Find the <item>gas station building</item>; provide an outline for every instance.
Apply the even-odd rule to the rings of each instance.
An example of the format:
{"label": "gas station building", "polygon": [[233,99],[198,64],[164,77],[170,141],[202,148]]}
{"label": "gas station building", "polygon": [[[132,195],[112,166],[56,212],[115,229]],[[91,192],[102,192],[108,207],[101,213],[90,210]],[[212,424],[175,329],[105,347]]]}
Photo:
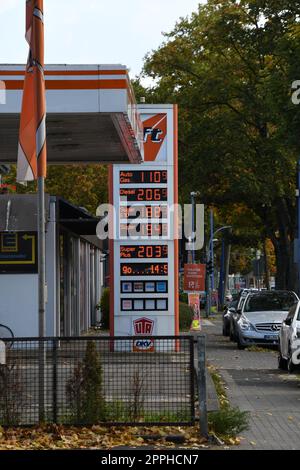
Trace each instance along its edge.
{"label": "gas station building", "polygon": [[[172,105],[137,105],[126,67],[121,65],[50,65],[45,68],[47,115],[47,148],[48,164],[87,164],[98,163],[110,165],[110,201],[118,209],[116,238],[109,245],[112,335],[146,334],[178,334],[178,241],[175,236],[176,221],[168,215],[168,208],[177,202],[177,109]],[[103,246],[95,236],[98,219],[81,208],[75,207],[58,197],[47,195],[46,271],[48,298],[46,314],[46,336],[78,336],[95,324],[95,305],[99,302],[105,274],[103,270]],[[0,233],[2,244],[0,251],[0,322],[10,327],[16,336],[38,336],[38,277],[35,264],[25,263],[36,259],[36,209],[36,195],[7,195],[0,196]],[[5,103],[0,105],[0,164],[16,164],[18,142],[19,124],[24,78],[24,65],[0,65],[0,82],[5,86]],[[137,224],[144,233],[133,242],[123,241],[121,230],[127,232],[128,220],[122,220],[120,210],[129,210],[129,205],[123,201],[122,193],[130,195],[129,202],[142,204],[144,213],[151,214],[151,220],[141,220]],[[120,255],[129,249],[132,256],[129,265]],[[128,184],[121,181],[120,176],[125,170],[129,175]],[[18,260],[20,255],[24,264],[6,264]],[[145,233],[150,235],[150,241],[144,240]],[[142,252],[145,259],[136,259]],[[136,285],[139,279],[143,287]]]}

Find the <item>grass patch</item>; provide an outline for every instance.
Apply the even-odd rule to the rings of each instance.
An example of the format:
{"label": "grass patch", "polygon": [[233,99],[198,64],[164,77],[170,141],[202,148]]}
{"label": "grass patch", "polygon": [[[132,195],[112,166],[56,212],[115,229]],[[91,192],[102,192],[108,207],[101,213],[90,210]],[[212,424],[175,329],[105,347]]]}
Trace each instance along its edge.
{"label": "grass patch", "polygon": [[245,349],[245,351],[252,352],[263,352],[274,353],[277,352],[273,349],[267,348],[256,346],[250,346]]}
{"label": "grass patch", "polygon": [[220,406],[220,410],[208,413],[208,419],[209,431],[216,434],[224,441],[228,443],[236,443],[231,440],[242,432],[249,429],[249,412],[243,412],[237,408],[231,407],[226,393],[224,381],[214,366],[209,366],[208,368],[214,383]]}

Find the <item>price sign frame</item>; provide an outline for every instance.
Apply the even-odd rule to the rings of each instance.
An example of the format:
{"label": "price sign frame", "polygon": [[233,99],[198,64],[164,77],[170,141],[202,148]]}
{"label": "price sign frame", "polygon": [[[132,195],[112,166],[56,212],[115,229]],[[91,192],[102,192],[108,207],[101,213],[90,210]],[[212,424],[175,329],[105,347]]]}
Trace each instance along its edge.
{"label": "price sign frame", "polygon": [[[175,237],[175,222],[169,208],[178,203],[177,148],[177,108],[172,105],[164,105],[162,108],[150,105],[143,105],[141,109],[141,117],[147,131],[145,138],[145,161],[135,166],[128,164],[113,165],[110,170],[110,203],[114,205],[116,216],[114,229],[116,238],[110,244],[113,260],[110,266],[110,283],[113,287],[111,297],[111,335],[130,335],[133,330],[133,322],[140,318],[154,322],[154,331],[161,335],[179,335],[178,276],[178,241]],[[136,238],[124,237],[121,232],[121,224],[126,227],[141,224],[148,224],[152,226],[159,224],[167,224],[167,233],[161,237],[137,235]],[[151,259],[147,253],[147,248],[151,253],[151,247],[160,247],[166,251],[162,257],[155,253]],[[153,138],[162,137],[158,140],[152,140],[149,130],[152,124],[155,128]],[[137,256],[142,245],[145,249],[145,256]],[[123,273],[125,267],[132,269],[132,272]],[[143,213],[135,213],[140,207]],[[148,309],[153,305],[153,311]],[[136,310],[140,305],[142,310]],[[162,131],[158,133],[160,126]]]}

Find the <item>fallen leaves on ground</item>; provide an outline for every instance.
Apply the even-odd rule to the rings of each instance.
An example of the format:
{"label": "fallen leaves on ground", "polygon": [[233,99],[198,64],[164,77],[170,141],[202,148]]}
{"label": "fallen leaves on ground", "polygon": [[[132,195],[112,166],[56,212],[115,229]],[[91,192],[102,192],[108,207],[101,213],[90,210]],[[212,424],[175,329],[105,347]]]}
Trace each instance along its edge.
{"label": "fallen leaves on ground", "polygon": [[[199,436],[199,430],[196,426],[187,428],[177,427],[107,427],[103,426],[81,427],[69,427],[58,425],[49,425],[35,428],[4,428],[0,427],[0,450],[26,450],[69,449],[101,449],[108,450],[119,446],[138,447],[147,445],[153,447],[171,449],[179,446],[178,444],[165,440],[169,436],[184,436],[184,443],[180,444],[180,448],[192,448],[196,449],[208,447],[207,441]],[[143,440],[143,435],[148,437]],[[153,435],[153,441],[150,440]]]}

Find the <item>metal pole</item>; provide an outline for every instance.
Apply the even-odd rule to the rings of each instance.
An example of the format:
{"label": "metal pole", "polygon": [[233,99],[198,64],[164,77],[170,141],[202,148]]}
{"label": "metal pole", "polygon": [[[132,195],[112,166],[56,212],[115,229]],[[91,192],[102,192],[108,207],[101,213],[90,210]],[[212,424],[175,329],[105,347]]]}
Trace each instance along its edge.
{"label": "metal pole", "polygon": [[194,248],[195,240],[195,200],[194,193],[191,193],[191,197],[192,213],[192,264],[196,263],[195,262],[195,252]]}
{"label": "metal pole", "polygon": [[39,422],[42,423],[45,421],[45,365],[46,361],[45,354],[45,342],[41,339],[45,337],[45,262],[46,253],[45,248],[45,205],[44,182],[44,177],[39,177],[38,180],[38,270],[39,286],[38,291],[39,317]]}
{"label": "metal pole", "polygon": [[223,308],[225,297],[224,292],[225,280],[224,275],[225,277],[225,239],[223,234],[222,239],[222,248],[221,255],[220,270],[219,289],[219,303]]}
{"label": "metal pole", "polygon": [[210,234],[211,238],[210,247],[210,258],[212,262],[213,270],[212,274],[211,275],[211,289],[214,290],[214,240],[213,242],[214,236],[214,216],[212,208],[210,211]]}
{"label": "metal pole", "polygon": [[208,430],[207,407],[207,401],[206,378],[206,340],[204,335],[202,335],[197,337],[198,361],[198,376],[197,374],[198,382],[198,390],[199,410],[199,414],[200,432],[201,436],[208,438]]}
{"label": "metal pole", "polygon": [[228,289],[229,283],[229,277],[230,261],[231,249],[231,245],[229,242],[227,236],[226,239],[226,247],[225,266],[224,287],[224,294],[225,296]]}
{"label": "metal pole", "polygon": [[[210,301],[210,276],[207,270],[206,271],[206,275],[205,279],[206,283],[206,299],[205,310],[206,318],[208,318],[210,314],[210,308],[211,310]],[[206,264],[209,260],[209,247],[206,247]]]}
{"label": "metal pole", "polygon": [[53,409],[53,421],[56,425],[57,423],[58,414],[57,411],[57,354],[58,342],[57,338],[54,338],[52,344],[52,357],[53,363],[52,392],[52,397],[53,405],[52,403]]}

